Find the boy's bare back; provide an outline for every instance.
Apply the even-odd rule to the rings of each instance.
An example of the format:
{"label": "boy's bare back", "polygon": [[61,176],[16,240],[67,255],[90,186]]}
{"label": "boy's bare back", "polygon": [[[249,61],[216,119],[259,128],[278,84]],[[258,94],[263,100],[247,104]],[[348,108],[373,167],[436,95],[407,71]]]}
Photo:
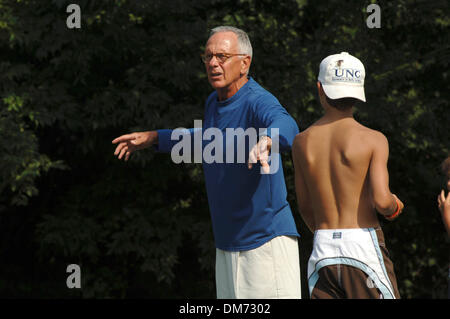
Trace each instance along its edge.
{"label": "boy's bare back", "polygon": [[[400,298],[392,262],[386,253],[380,250],[380,246],[386,247],[383,234],[377,218],[377,212],[392,221],[400,215],[404,206],[402,202],[390,191],[387,165],[389,154],[388,141],[382,133],[368,128],[357,122],[353,116],[353,108],[358,101],[366,102],[364,88],[365,68],[360,60],[346,52],[326,56],[320,64],[317,86],[320,103],[325,112],[321,118],[306,130],[295,137],[292,148],[295,176],[296,195],[300,213],[307,226],[314,234],[313,250],[308,261],[308,284],[311,298]],[[377,281],[376,287],[367,285],[368,279]]]}
{"label": "boy's bare back", "polygon": [[302,214],[310,229],[330,229],[375,227],[379,225],[375,209],[377,199],[381,205],[392,205],[392,198],[390,203],[381,203],[383,195],[389,202],[387,167],[388,148],[387,139],[379,132],[370,129],[360,124],[351,117],[333,120],[324,117],[296,137],[293,143],[293,154],[296,173],[296,181],[297,197],[307,197],[300,201],[300,209],[304,210]]}

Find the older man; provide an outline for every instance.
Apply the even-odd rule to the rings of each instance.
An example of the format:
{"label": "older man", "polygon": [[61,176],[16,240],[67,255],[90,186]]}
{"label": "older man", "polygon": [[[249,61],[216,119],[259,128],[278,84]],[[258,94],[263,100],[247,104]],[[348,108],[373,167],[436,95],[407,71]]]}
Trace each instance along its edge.
{"label": "older man", "polygon": [[[215,90],[206,100],[204,120],[202,130],[214,129],[222,133],[229,129],[254,130],[260,131],[257,144],[245,143],[244,148],[248,162],[228,161],[235,159],[236,149],[243,144],[235,144],[235,137],[220,137],[227,161],[207,161],[203,158],[203,167],[216,248],[216,286],[218,298],[300,298],[300,270],[297,238],[298,234],[291,210],[286,198],[287,193],[282,169],[269,170],[269,152],[272,151],[271,162],[281,159],[275,148],[288,151],[298,130],[296,123],[274,96],[264,89],[248,75],[252,57],[252,48],[247,34],[241,30],[233,27],[221,26],[211,31],[202,59],[205,64],[209,82]],[[128,134],[115,139],[112,143],[119,143],[115,152],[119,159],[123,158],[127,160],[132,152],[154,145],[159,152],[170,152],[179,140],[172,139],[174,130],[158,130]],[[203,150],[207,147],[208,143],[203,140],[201,145]],[[189,129],[188,134],[195,135],[194,129]],[[254,165],[261,169],[253,169]]]}

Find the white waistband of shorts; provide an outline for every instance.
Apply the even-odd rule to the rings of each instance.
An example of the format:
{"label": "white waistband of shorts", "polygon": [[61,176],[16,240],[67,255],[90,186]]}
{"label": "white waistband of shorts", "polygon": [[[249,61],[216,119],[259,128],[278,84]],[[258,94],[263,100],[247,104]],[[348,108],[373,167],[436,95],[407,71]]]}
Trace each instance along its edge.
{"label": "white waistband of shorts", "polygon": [[376,230],[378,228],[345,228],[343,229],[319,229],[314,232],[314,238],[322,240],[342,240],[347,241],[358,240],[362,238],[360,237],[367,236],[371,236],[371,232]]}

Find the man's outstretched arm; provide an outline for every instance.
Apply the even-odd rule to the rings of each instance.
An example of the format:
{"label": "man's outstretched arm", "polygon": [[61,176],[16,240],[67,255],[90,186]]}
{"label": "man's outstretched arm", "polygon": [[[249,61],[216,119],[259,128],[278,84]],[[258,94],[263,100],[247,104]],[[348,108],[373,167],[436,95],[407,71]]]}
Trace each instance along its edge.
{"label": "man's outstretched arm", "polygon": [[[154,146],[156,151],[164,153],[170,153],[174,145],[178,143],[181,135],[189,135],[192,140],[190,145],[193,145],[194,132],[201,132],[202,128],[194,128],[186,129],[180,128],[175,130],[169,129],[163,129],[151,131],[137,132],[123,135],[117,138],[112,141],[113,144],[118,144],[114,153],[121,160],[125,155],[125,161],[127,161],[132,153],[139,150]],[[176,138],[171,138],[175,132]]]}
{"label": "man's outstretched arm", "polygon": [[125,161],[127,161],[132,153],[138,150],[144,149],[158,143],[158,131],[146,131],[144,132],[136,132],[128,134],[123,135],[117,138],[112,141],[113,144],[118,144],[115,150],[114,155],[118,156],[118,159],[122,159],[125,155]]}

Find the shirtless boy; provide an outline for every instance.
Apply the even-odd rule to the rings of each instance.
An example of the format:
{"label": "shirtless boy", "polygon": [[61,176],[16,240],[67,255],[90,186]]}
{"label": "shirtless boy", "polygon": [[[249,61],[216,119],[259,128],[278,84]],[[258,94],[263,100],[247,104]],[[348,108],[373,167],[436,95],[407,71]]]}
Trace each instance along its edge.
{"label": "shirtless boy", "polygon": [[295,172],[295,183],[297,199],[301,215],[309,229],[314,233],[313,251],[308,262],[308,282],[311,298],[400,298],[392,263],[389,258],[376,212],[389,220],[393,220],[401,214],[404,204],[390,191],[387,164],[389,152],[388,141],[382,133],[363,126],[354,119],[352,107],[359,100],[365,102],[364,85],[365,70],[361,61],[346,52],[329,56],[321,62],[317,85],[320,101],[325,111],[325,115],[307,129],[295,137],[292,149]]}

